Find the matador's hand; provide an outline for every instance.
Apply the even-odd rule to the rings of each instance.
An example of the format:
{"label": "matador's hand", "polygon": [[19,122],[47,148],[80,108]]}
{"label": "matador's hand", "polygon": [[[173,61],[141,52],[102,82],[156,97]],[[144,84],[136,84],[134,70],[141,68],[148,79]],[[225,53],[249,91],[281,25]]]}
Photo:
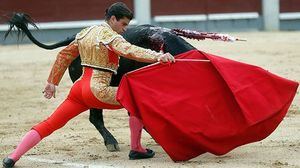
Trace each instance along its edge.
{"label": "matador's hand", "polygon": [[52,98],[53,96],[55,99],[56,86],[55,85],[51,83],[47,83],[47,84],[43,92],[41,93],[44,93],[44,97],[48,99]]}
{"label": "matador's hand", "polygon": [[158,61],[161,62],[165,63],[168,62],[175,62],[175,60],[173,56],[169,53],[164,53],[166,54],[163,54],[158,57]]}

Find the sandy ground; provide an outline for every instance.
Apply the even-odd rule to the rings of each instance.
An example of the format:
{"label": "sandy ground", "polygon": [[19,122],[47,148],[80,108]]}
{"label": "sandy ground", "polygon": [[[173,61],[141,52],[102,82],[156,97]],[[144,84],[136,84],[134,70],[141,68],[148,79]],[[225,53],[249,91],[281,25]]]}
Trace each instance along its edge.
{"label": "sandy ground", "polygon": [[[217,156],[207,153],[186,162],[174,163],[162,149],[147,133],[143,132],[143,142],[146,146],[155,150],[156,154],[155,158],[148,160],[128,161],[129,139],[128,117],[125,110],[112,111],[106,110],[104,114],[106,125],[120,143],[121,152],[108,152],[101,137],[93,126],[88,120],[89,113],[85,112],[70,122],[63,128],[44,140],[36,147],[30,151],[17,163],[17,167],[111,167],[171,167],[250,167],[300,167],[300,97],[299,90],[288,113],[288,114],[276,130],[267,138],[262,141],[240,147],[223,156]],[[0,159],[4,157],[13,150],[20,139],[34,124],[46,118],[64,98],[72,84],[66,73],[58,89],[57,99],[47,100],[41,94],[50,69],[58,50],[52,51],[47,51],[32,45],[21,45],[19,46],[0,46],[0,147]],[[233,35],[248,39],[248,42],[229,43],[210,41],[189,41],[197,48],[204,51],[236,60],[260,66],[276,74],[300,82],[300,32],[277,32],[273,33],[253,32],[247,33],[234,33]]]}

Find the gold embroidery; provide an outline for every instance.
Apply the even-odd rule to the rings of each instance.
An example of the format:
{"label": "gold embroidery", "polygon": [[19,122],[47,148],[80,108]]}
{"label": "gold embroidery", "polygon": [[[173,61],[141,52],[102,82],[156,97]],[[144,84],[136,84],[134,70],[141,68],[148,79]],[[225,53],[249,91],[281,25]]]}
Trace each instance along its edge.
{"label": "gold embroidery", "polygon": [[99,33],[97,37],[98,42],[103,44],[106,45],[113,41],[114,39],[118,37],[121,38],[122,38],[122,36],[116,33],[116,32],[109,28],[105,27],[103,27],[101,31]]}
{"label": "gold embroidery", "polygon": [[113,87],[109,86],[111,80],[112,74],[113,73],[96,70],[94,68],[90,83],[90,87],[92,92],[96,98],[100,101],[108,104],[119,105],[120,105],[116,99],[116,95],[118,87]]}
{"label": "gold embroidery", "polygon": [[100,25],[102,26],[93,26],[93,27],[89,29],[79,33],[81,35],[77,35],[78,38],[76,38],[78,45],[81,57],[82,65],[86,65],[91,67],[98,68],[106,69],[110,70],[115,73],[117,72],[118,64],[119,63],[114,63],[109,61],[108,52],[108,48],[103,44],[107,43],[120,36],[110,28],[104,25]]}
{"label": "gold embroidery", "polygon": [[115,51],[114,52],[127,58],[136,60],[136,61],[152,63],[157,61],[157,58],[162,54],[149,49],[145,49],[141,47],[136,46],[131,44],[124,39],[122,38],[117,38],[111,43],[110,44],[111,48]]}
{"label": "gold embroidery", "polygon": [[53,66],[47,81],[50,83],[57,85],[58,85],[61,80],[64,73],[73,60],[79,55],[78,47],[76,43],[72,42],[72,43],[58,53],[56,60]]}
{"label": "gold embroidery", "polygon": [[142,48],[134,45],[132,45],[128,42],[121,36],[111,29],[108,24],[105,23],[99,26],[95,26],[85,29],[76,36],[76,40],[77,40],[82,62],[82,65],[86,65],[92,67],[106,69],[110,70],[115,73],[117,72],[118,64],[117,62],[110,62],[108,55],[109,50],[111,50],[117,54],[132,59],[143,62],[147,62],[152,63],[157,61],[157,58],[162,54],[151,50]]}
{"label": "gold embroidery", "polygon": [[86,33],[90,33],[88,32],[96,26],[89,26],[91,27],[87,27],[82,30],[78,33],[77,33],[75,38],[77,39],[75,40],[82,39],[84,37],[86,37],[84,36],[88,34]]}

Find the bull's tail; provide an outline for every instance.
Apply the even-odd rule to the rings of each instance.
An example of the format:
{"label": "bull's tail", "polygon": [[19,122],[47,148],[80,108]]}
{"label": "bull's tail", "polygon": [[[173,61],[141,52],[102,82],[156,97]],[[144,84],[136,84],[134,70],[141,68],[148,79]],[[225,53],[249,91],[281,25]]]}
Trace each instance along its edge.
{"label": "bull's tail", "polygon": [[5,34],[5,39],[9,35],[14,28],[16,28],[18,33],[18,39],[19,39],[21,34],[25,33],[25,34],[33,43],[42,48],[51,50],[59,47],[65,46],[69,44],[75,39],[75,35],[74,35],[56,43],[49,45],[44,44],[38,41],[32,34],[28,28],[28,26],[29,24],[38,29],[37,25],[35,24],[33,20],[28,14],[22,13],[14,13],[12,17],[8,20],[9,28]]}

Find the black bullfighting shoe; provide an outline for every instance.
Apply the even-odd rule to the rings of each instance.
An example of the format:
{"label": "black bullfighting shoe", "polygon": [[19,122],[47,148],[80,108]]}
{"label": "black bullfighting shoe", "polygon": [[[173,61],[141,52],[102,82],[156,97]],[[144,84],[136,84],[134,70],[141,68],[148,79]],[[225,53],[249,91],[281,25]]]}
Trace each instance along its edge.
{"label": "black bullfighting shoe", "polygon": [[14,160],[7,157],[3,159],[3,167],[6,168],[10,168],[14,167],[15,161]]}
{"label": "black bullfighting shoe", "polygon": [[155,154],[155,152],[154,151],[150,149],[145,149],[148,151],[146,152],[140,152],[132,150],[130,151],[129,155],[129,159],[132,160],[143,159],[152,158]]}

